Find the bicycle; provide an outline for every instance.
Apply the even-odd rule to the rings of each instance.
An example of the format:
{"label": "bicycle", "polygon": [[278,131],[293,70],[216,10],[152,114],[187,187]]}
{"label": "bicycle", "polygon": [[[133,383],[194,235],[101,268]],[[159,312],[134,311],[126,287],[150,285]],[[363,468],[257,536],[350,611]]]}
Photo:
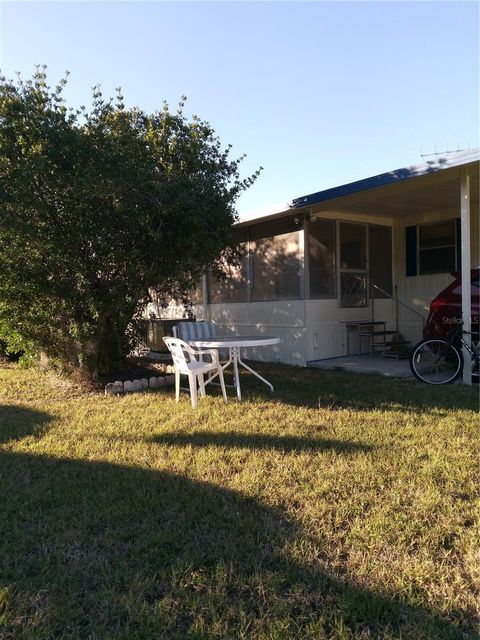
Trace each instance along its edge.
{"label": "bicycle", "polygon": [[418,380],[430,384],[448,384],[454,382],[463,372],[464,361],[462,347],[466,348],[472,359],[472,375],[478,379],[479,373],[479,355],[476,348],[471,348],[463,338],[463,334],[472,333],[463,331],[461,326],[444,339],[440,338],[423,340],[416,345],[410,359],[410,367],[413,374]]}

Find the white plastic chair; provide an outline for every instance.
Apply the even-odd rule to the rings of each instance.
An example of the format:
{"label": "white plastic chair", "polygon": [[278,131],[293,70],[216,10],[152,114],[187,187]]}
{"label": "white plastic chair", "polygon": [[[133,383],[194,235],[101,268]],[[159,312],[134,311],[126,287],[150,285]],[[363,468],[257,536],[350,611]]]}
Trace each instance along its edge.
{"label": "white plastic chair", "polygon": [[[219,376],[224,401],[227,402],[227,397],[223,374],[223,370],[219,362],[217,349],[203,349],[200,351],[194,349],[185,342],[177,338],[165,337],[163,340],[170,352],[172,356],[175,372],[175,381],[176,401],[179,402],[180,388],[180,375],[184,374],[188,376],[192,407],[197,409],[197,382],[201,397],[205,396],[205,386],[212,381],[214,377]],[[204,373],[215,373],[205,382],[204,377]],[[204,356],[208,356],[212,359],[210,362],[203,360]],[[195,356],[199,356],[198,360]]]}

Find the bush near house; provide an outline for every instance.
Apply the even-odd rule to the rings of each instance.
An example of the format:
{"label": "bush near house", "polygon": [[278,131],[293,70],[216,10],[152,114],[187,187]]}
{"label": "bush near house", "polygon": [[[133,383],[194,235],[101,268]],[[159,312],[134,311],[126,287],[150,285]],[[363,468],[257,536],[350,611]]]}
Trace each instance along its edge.
{"label": "bush near house", "polygon": [[99,88],[94,88],[92,109],[67,109],[63,96],[66,79],[52,90],[48,85],[44,68],[39,68],[31,80],[13,82],[0,77],[0,326],[7,327],[0,337],[8,340],[13,330],[26,343],[69,368],[80,369],[88,376],[105,373],[120,366],[135,339],[135,318],[153,287],[163,300],[171,296],[183,299],[209,263],[232,258],[232,251],[224,250],[231,240],[231,226],[235,219],[234,204],[239,194],[253,182],[257,174],[241,181],[238,170],[240,160],[229,159],[230,148],[223,149],[210,124],[195,116],[188,122],[183,113],[183,98],[176,113],[171,113],[166,103],[160,112],[148,114],[137,108],[126,108],[119,89],[115,100],[105,100]]}

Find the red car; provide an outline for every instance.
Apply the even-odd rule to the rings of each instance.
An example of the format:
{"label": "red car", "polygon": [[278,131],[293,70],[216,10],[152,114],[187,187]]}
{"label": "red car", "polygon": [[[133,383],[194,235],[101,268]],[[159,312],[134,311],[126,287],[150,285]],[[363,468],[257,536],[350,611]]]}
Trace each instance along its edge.
{"label": "red car", "polygon": [[[461,307],[462,303],[461,276],[460,272],[451,273],[456,279],[434,299],[430,306],[430,311],[424,329],[424,338],[443,338],[449,335],[461,323],[462,311]],[[479,337],[480,295],[480,267],[471,270],[471,320],[472,340],[477,344]]]}

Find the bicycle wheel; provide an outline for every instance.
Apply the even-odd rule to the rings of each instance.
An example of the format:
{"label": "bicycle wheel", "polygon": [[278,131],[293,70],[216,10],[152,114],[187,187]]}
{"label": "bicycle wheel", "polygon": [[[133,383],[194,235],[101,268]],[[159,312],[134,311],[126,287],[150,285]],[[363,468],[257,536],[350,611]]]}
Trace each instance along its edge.
{"label": "bicycle wheel", "polygon": [[446,384],[451,383],[458,378],[463,368],[463,355],[453,345],[445,340],[439,339],[421,341],[415,348],[410,360],[410,367],[413,374],[418,380],[430,384]]}

